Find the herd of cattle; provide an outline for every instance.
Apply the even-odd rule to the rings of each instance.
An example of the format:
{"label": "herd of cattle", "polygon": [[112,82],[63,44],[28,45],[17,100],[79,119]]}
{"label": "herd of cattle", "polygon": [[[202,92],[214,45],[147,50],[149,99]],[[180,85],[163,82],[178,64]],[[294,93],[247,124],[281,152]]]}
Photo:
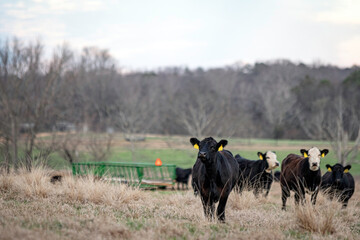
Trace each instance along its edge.
{"label": "herd of cattle", "polygon": [[286,202],[292,190],[295,195],[295,203],[297,204],[305,202],[305,193],[311,194],[311,201],[315,205],[318,192],[321,190],[328,195],[331,200],[335,198],[339,201],[346,207],[349,200],[353,194],[355,185],[353,176],[349,173],[350,165],[344,167],[340,164],[335,164],[334,166],[326,165],[328,170],[322,177],[320,169],[320,159],[326,156],[330,152],[326,149],[320,151],[316,146],[308,150],[300,149],[302,156],[290,154],[282,161],[281,168],[281,172],[276,171],[273,177],[272,170],[279,166],[275,152],[269,151],[264,153],[258,152],[259,160],[249,160],[242,157],[238,154],[234,157],[230,151],[222,149],[227,145],[228,141],[224,140],[217,142],[211,137],[200,140],[191,137],[190,141],[194,148],[198,149],[197,159],[192,169],[176,169],[177,181],[183,183],[187,183],[190,174],[192,173],[192,185],[195,195],[200,195],[203,206],[205,216],[211,220],[215,215],[215,203],[219,202],[216,213],[218,220],[222,222],[225,221],[225,208],[229,194],[234,189],[240,194],[245,190],[252,190],[256,197],[262,193],[266,197],[269,192],[274,179],[280,181],[282,193],[282,209],[286,210]]}

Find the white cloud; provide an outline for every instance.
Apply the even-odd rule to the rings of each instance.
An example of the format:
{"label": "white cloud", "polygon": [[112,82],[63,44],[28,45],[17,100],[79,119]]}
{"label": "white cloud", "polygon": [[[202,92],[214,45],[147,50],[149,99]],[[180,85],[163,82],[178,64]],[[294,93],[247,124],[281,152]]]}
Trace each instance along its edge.
{"label": "white cloud", "polygon": [[70,12],[83,12],[98,11],[102,9],[106,6],[103,1],[97,0],[75,0],[77,1],[69,0],[50,0],[44,1],[38,0],[34,0],[31,2],[26,2],[26,3],[19,1],[19,2],[3,4],[2,6],[5,10],[5,14],[12,17],[21,19],[38,17],[42,15],[53,15],[64,14]]}
{"label": "white cloud", "polygon": [[321,11],[317,14],[316,19],[316,20],[336,24],[354,24],[359,25],[360,23],[360,1],[356,0],[337,0],[332,4],[332,8],[329,10]]}
{"label": "white cloud", "polygon": [[358,35],[340,43],[338,48],[339,62],[343,63],[345,65],[349,66],[356,65],[360,65],[360,35]]}

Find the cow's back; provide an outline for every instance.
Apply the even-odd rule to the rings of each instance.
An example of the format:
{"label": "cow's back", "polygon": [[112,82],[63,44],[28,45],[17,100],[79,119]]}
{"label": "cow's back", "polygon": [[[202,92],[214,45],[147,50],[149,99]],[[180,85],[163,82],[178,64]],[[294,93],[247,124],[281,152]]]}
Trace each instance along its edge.
{"label": "cow's back", "polygon": [[216,158],[217,156],[217,163],[218,167],[217,171],[221,176],[221,180],[223,184],[227,184],[226,181],[227,183],[230,179],[232,184],[231,189],[234,187],[238,178],[239,171],[239,167],[237,162],[230,151],[224,150],[225,151],[218,152]]}
{"label": "cow's back", "polygon": [[292,181],[297,181],[295,176],[299,176],[300,164],[304,157],[294,154],[289,154],[282,162],[281,167],[280,182],[283,184],[287,184],[287,182]]}
{"label": "cow's back", "polygon": [[289,166],[294,167],[292,166],[296,166],[303,158],[304,160],[304,157],[294,154],[289,154],[282,162],[281,167],[281,171]]}

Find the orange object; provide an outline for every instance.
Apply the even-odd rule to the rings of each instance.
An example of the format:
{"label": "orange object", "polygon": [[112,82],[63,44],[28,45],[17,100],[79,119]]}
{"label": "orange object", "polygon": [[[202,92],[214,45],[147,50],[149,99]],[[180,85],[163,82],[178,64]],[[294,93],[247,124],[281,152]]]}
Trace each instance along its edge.
{"label": "orange object", "polygon": [[162,164],[162,160],[161,162],[160,158],[157,158],[155,162],[156,167],[157,166],[161,166]]}

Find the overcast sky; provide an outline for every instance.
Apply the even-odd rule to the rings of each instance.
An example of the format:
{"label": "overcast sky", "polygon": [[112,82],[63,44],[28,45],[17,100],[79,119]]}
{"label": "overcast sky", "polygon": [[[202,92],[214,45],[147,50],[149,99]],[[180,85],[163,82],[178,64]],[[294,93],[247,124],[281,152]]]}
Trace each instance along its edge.
{"label": "overcast sky", "polygon": [[24,40],[33,40],[40,37],[48,50],[65,42],[69,43],[73,49],[79,51],[85,46],[95,46],[108,49],[121,66],[132,69],[149,69],[166,66],[211,67],[230,65],[237,62],[248,63],[278,59],[286,59],[308,63],[319,62],[345,67],[360,63],[360,1],[340,0],[231,0],[181,0],[177,1],[165,0],[130,0],[126,1],[104,0],[0,0],[0,39],[16,36]]}

